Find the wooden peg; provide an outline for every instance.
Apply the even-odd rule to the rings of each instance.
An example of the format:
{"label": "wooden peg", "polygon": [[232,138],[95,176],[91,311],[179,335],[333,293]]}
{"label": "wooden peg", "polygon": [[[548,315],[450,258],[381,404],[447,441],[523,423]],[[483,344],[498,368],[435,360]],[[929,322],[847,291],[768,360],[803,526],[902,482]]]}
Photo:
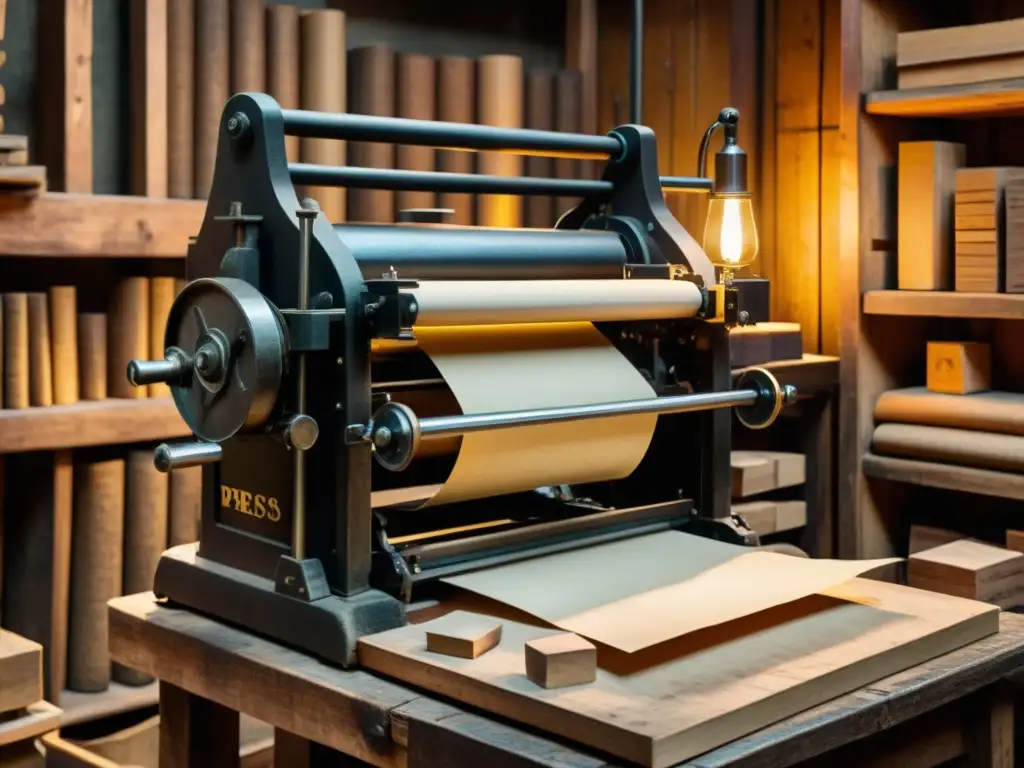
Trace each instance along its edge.
{"label": "wooden peg", "polygon": [[427,651],[463,658],[474,659],[492,648],[500,642],[502,625],[492,618],[464,611],[455,611],[430,623],[427,633]]}
{"label": "wooden peg", "polygon": [[526,675],[535,683],[545,688],[558,688],[594,682],[596,678],[596,665],[597,655],[595,646],[583,638],[573,633],[562,633],[527,642],[525,646]]}

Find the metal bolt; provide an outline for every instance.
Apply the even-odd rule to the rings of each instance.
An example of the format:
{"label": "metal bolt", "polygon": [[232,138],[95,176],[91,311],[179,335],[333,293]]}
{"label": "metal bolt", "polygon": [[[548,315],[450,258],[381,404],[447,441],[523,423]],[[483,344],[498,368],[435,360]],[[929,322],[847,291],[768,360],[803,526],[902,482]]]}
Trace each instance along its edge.
{"label": "metal bolt", "polygon": [[653,222],[649,222],[646,227],[648,232],[653,232],[654,230],[654,224]]}
{"label": "metal bolt", "polygon": [[374,444],[380,448],[386,447],[391,442],[392,436],[391,430],[387,427],[381,426],[374,432]]}
{"label": "metal bolt", "polygon": [[231,138],[236,140],[242,138],[248,131],[250,127],[250,122],[248,117],[242,112],[236,112],[227,121],[226,126],[228,133]]}
{"label": "metal bolt", "polygon": [[749,323],[750,318],[749,311],[744,310],[739,313],[738,318],[740,325],[745,325]]}

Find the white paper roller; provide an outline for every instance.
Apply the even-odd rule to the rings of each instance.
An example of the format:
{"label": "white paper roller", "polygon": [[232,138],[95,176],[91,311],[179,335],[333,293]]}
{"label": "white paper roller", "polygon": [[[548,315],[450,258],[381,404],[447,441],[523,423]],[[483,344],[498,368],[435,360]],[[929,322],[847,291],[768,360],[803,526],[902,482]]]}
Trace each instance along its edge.
{"label": "white paper roller", "polygon": [[444,281],[422,281],[412,292],[420,309],[415,326],[426,327],[571,322],[604,322],[693,318],[703,305],[703,295],[695,284],[682,280],[654,279],[631,280]]}

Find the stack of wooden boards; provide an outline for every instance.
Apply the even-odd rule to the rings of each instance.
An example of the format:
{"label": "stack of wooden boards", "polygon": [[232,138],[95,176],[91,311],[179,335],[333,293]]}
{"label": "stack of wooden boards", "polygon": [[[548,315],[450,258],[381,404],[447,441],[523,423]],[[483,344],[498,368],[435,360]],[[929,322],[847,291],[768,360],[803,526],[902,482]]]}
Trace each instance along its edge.
{"label": "stack of wooden boards", "polygon": [[1024,291],[1024,169],[1009,167],[966,168],[966,145],[939,141],[900,142],[899,150],[898,235],[898,287],[904,290],[950,290],[991,293]]}
{"label": "stack of wooden boards", "polygon": [[[374,671],[640,765],[658,768],[674,765],[809,708],[998,631],[998,607],[853,576],[894,561],[851,562],[815,560],[749,550],[675,532],[665,532],[447,579],[462,591],[451,600],[410,616],[411,625],[359,640],[359,663]],[[452,622],[477,628],[456,640],[465,648],[488,648],[477,655],[439,647],[432,635],[453,635]],[[544,685],[561,673],[571,682],[561,686]],[[596,669],[591,673],[589,647],[596,650]]]}
{"label": "stack of wooden boards", "polygon": [[964,85],[1024,76],[1024,19],[1017,19],[970,25],[898,33],[896,59],[899,90]]}
{"label": "stack of wooden boards", "polygon": [[[18,454],[7,457],[5,465],[2,574],[3,597],[0,607],[0,625],[43,644],[46,651],[46,699],[59,704],[61,689],[93,693],[107,690],[112,680],[126,685],[142,685],[151,681],[126,669],[110,667],[107,639],[107,600],[151,589],[158,556],[168,547],[197,540],[202,488],[202,468],[183,469],[164,474],[154,467],[152,446],[59,452],[55,457],[39,454]],[[41,577],[39,535],[51,518],[54,541],[47,549],[53,561]],[[52,482],[52,496],[40,499],[40,486]]]}
{"label": "stack of wooden boards", "polygon": [[[0,133],[0,193],[40,193],[45,191],[47,178],[45,166],[28,164],[28,137]],[[4,103],[5,94],[2,85],[0,85],[0,104]],[[0,131],[2,131],[2,117],[0,117]]]}
{"label": "stack of wooden boards", "polygon": [[806,480],[806,459],[804,454],[767,451],[733,451],[731,455],[732,513],[740,516],[760,537],[803,527],[807,522],[807,507],[805,500],[778,499],[774,492],[803,485]]}
{"label": "stack of wooden boards", "polygon": [[[349,39],[345,12],[336,9],[304,10],[289,4],[264,5],[264,0],[141,0],[130,4],[134,66],[132,70],[133,192],[140,195],[181,198],[206,198],[212,182],[220,117],[225,101],[236,92],[269,92],[283,107],[578,132],[582,129],[581,76],[577,71],[525,71],[521,57],[508,55],[430,57],[413,51],[397,52],[386,45],[354,46]],[[415,192],[313,188],[304,192],[317,200],[330,221],[393,222],[398,209],[441,206],[455,210],[454,224],[549,227],[574,201],[540,197],[480,196]],[[569,159],[528,158],[510,154],[436,151],[432,148],[355,143],[290,137],[285,147],[290,160],[309,163],[459,172],[477,170],[485,174],[579,177],[581,162]]]}
{"label": "stack of wooden boards", "polygon": [[951,530],[925,525],[912,525],[910,534],[907,572],[909,586],[987,602],[1006,609],[1024,605],[1024,531],[1005,530],[1005,546],[997,546]]}
{"label": "stack of wooden boards", "polygon": [[43,650],[41,646],[12,633],[0,630],[0,764],[8,768],[18,768],[37,765],[41,762],[34,744],[36,738],[59,727],[61,711],[43,699],[42,660]]}
{"label": "stack of wooden boards", "polygon": [[165,323],[172,303],[184,282],[172,277],[129,277],[120,280],[114,287],[106,312],[79,312],[78,291],[74,285],[55,285],[46,292],[7,292],[2,295],[3,311],[0,317],[0,345],[3,353],[0,357],[0,401],[7,410],[72,404],[81,400],[100,400],[108,398],[143,398],[149,396],[170,396],[165,383],[133,388],[127,380],[127,365],[131,359],[163,358]]}

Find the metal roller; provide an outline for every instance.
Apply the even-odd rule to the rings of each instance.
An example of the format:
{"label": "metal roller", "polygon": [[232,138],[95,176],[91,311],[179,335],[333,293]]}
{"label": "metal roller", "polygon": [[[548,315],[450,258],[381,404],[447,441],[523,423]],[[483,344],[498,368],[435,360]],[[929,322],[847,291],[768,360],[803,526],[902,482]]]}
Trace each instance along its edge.
{"label": "metal roller", "polygon": [[542,280],[501,282],[469,281],[425,281],[409,291],[415,296],[418,309],[417,326],[422,327],[567,322],[607,322],[693,318],[701,312],[705,298],[696,284],[683,280],[639,280],[599,280]]}
{"label": "metal roller", "polygon": [[506,230],[462,227],[418,227],[412,233],[409,226],[344,224],[334,226],[334,231],[356,260],[365,278],[376,278],[393,268],[402,279],[483,280],[621,279],[627,258],[626,246],[616,233],[595,231]]}

